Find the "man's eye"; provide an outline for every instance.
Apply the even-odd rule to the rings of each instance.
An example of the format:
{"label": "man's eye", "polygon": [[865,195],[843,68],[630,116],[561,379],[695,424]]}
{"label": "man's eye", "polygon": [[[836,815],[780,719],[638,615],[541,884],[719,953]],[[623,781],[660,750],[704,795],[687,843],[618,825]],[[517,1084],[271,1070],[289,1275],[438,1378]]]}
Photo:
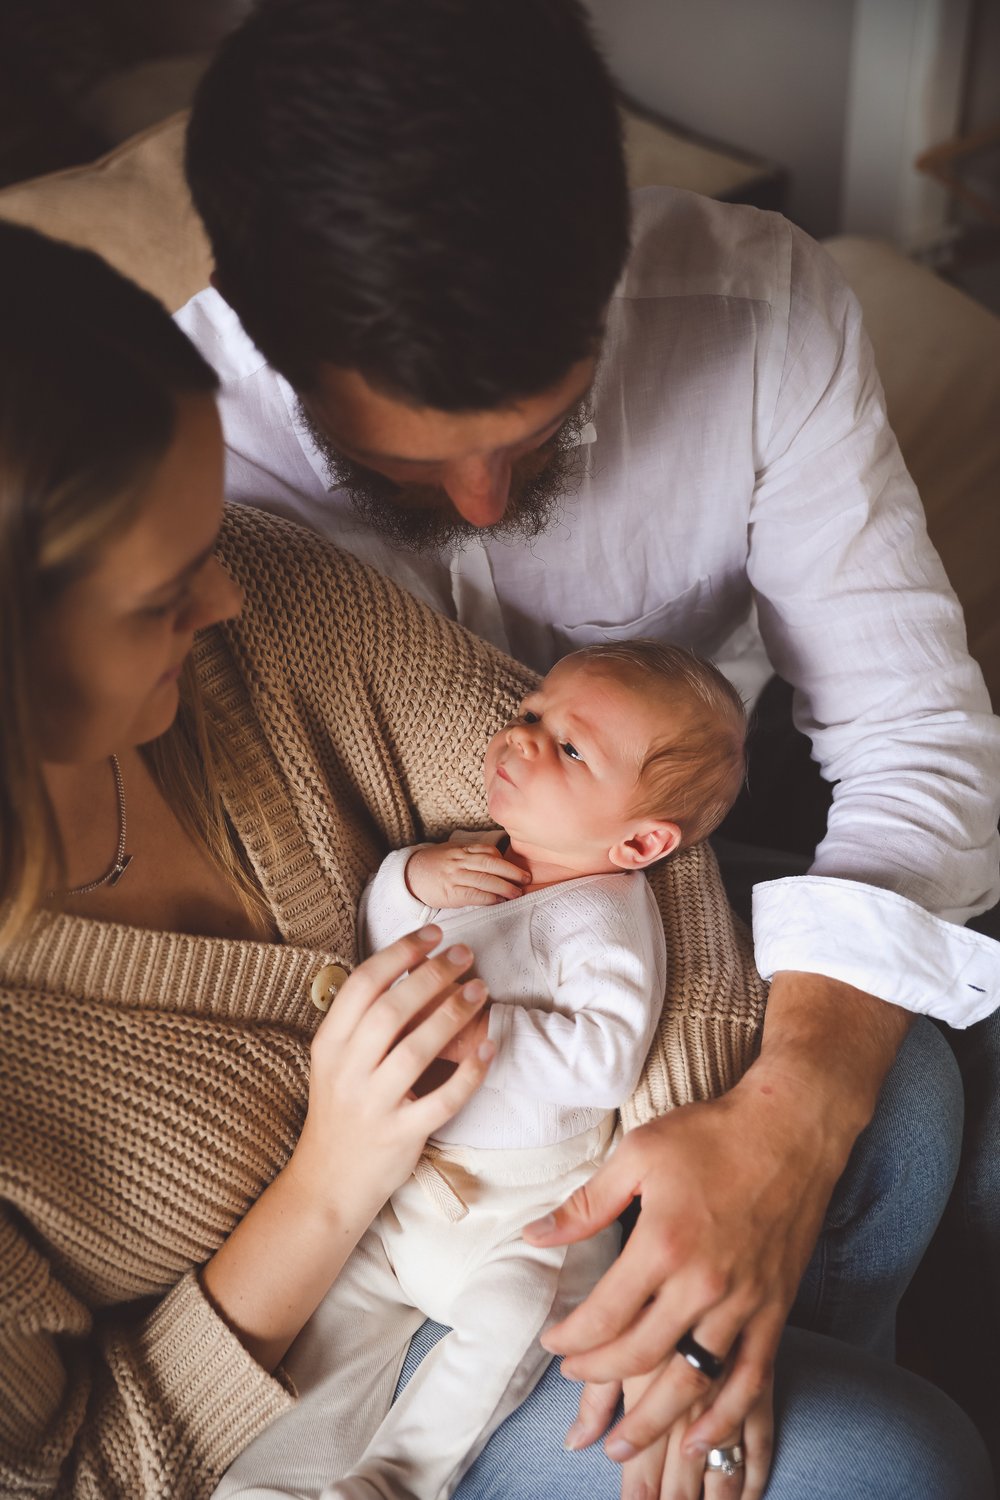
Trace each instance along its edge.
{"label": "man's eye", "polygon": [[560,748],[565,755],[572,760],[581,761],[582,757],[575,747],[569,742],[562,742]]}

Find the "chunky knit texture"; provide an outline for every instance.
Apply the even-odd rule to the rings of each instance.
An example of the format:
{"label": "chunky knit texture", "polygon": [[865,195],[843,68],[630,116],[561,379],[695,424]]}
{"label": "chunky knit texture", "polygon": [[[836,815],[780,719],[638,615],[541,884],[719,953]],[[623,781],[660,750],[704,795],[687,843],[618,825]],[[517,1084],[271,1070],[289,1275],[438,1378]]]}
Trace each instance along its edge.
{"label": "chunky knit texture", "polygon": [[[203,1297],[196,1273],[287,1159],[304,1118],[310,1040],[321,1018],[309,999],[309,980],[324,963],[355,964],[355,915],[363,884],[390,848],[486,824],[480,769],[488,737],[510,713],[531,674],[315,537],[258,511],[236,507],[227,514],[221,555],[247,595],[241,620],[205,633],[196,650],[199,676],[212,712],[223,724],[237,769],[225,801],[282,933],[282,945],[158,933],[66,916],[39,916],[27,936],[0,961],[0,1494],[174,1500],[208,1496],[226,1465],[292,1399],[281,1381],[259,1368]],[[670,972],[663,1020],[640,1088],[624,1113],[628,1126],[731,1086],[752,1057],[764,1000],[747,937],[730,916],[711,851],[697,847],[652,876],[665,925]]]}

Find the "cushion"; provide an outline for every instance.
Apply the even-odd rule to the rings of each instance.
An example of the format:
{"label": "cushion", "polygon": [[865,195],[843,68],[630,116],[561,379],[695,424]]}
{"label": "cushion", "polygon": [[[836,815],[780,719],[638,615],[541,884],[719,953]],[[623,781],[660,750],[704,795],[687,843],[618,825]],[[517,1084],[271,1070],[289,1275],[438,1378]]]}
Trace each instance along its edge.
{"label": "cushion", "polygon": [[134,137],[95,162],[11,186],[0,191],[0,217],[28,225],[53,236],[100,252],[110,263],[158,297],[173,312],[207,284],[212,263],[208,243],[189,196],[183,174],[183,145],[187,114],[181,113]]}

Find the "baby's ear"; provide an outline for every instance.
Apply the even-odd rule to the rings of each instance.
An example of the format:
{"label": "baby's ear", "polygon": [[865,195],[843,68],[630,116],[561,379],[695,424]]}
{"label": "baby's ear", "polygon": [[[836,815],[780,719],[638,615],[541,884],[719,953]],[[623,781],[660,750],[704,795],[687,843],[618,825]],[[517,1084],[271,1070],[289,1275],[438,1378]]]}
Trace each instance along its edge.
{"label": "baby's ear", "polygon": [[679,846],[682,836],[679,826],[672,822],[658,821],[642,824],[629,838],[620,842],[611,848],[608,853],[609,861],[618,868],[626,870],[640,870],[671,853]]}

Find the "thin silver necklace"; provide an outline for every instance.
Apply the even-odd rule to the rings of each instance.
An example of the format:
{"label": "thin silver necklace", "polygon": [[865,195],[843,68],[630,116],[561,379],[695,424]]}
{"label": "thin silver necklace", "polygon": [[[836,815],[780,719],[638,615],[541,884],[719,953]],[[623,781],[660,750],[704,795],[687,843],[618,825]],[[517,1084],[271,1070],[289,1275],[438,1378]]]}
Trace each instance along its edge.
{"label": "thin silver necklace", "polygon": [[[110,760],[115,782],[118,813],[118,841],[115,859],[110,868],[98,879],[69,889],[61,893],[63,896],[78,896],[85,895],[105,885],[115,886],[122,877],[132,860],[132,855],[125,853],[126,837],[126,806],[124,786],[121,770],[117,755],[111,753]],[[49,892],[50,898],[60,893]]]}

